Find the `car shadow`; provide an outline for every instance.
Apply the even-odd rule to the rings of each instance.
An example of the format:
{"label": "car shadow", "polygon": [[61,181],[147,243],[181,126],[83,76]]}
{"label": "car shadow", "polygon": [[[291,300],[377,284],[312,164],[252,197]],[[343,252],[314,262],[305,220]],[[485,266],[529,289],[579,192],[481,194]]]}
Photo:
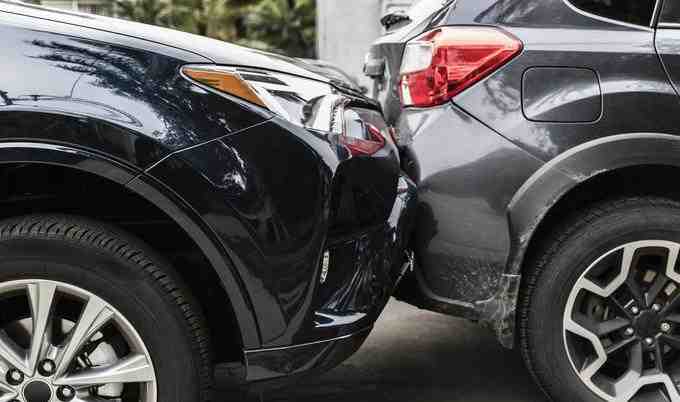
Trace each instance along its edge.
{"label": "car shadow", "polygon": [[499,345],[489,331],[462,320],[419,310],[405,304],[392,300],[374,331],[360,351],[353,357],[332,371],[318,378],[307,380],[287,389],[268,393],[262,396],[262,402],[487,402],[545,402],[546,400],[532,381],[522,362],[519,352],[506,350]]}

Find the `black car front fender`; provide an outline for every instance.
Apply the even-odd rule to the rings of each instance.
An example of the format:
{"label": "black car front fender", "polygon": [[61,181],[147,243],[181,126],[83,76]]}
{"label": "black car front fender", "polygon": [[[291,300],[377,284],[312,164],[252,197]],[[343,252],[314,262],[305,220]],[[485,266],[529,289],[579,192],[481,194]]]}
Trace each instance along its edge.
{"label": "black car front fender", "polygon": [[202,251],[219,277],[222,285],[232,304],[241,333],[243,343],[245,348],[259,347],[260,343],[259,335],[248,297],[241,287],[226,252],[220,247],[220,243],[190,206],[159,182],[133,166],[84,148],[45,142],[17,142],[0,142],[0,165],[23,163],[28,164],[59,166],[86,172],[111,181],[125,187],[163,211],[180,226]]}

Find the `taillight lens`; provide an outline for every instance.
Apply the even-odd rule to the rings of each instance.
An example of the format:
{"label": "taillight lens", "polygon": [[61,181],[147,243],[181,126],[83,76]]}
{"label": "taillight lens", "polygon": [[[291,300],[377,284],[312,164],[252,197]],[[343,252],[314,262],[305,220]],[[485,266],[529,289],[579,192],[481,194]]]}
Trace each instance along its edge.
{"label": "taillight lens", "polygon": [[523,45],[518,39],[499,29],[488,27],[443,27],[428,32],[416,38],[407,44],[404,54],[401,69],[400,93],[403,106],[424,107],[441,105],[500,68],[521,52]]}

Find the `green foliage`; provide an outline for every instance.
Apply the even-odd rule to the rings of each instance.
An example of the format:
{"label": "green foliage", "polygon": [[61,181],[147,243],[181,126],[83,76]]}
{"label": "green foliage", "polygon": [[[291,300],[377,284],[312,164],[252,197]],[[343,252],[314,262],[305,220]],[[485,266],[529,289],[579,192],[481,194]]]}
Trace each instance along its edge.
{"label": "green foliage", "polygon": [[315,53],[315,31],[316,17],[314,0],[262,0],[249,8],[249,12],[246,21],[248,40],[261,42],[267,45],[268,49],[299,57],[313,57]]}
{"label": "green foliage", "polygon": [[303,57],[313,57],[315,53],[316,8],[315,0],[110,0],[115,2],[118,15],[123,18],[145,23],[169,27],[265,50],[277,52],[292,56]]}

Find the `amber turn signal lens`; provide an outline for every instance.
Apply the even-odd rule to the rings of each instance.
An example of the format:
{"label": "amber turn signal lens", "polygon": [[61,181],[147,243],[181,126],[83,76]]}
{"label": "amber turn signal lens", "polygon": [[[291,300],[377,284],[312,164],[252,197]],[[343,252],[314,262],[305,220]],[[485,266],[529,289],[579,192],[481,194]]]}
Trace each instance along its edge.
{"label": "amber turn signal lens", "polygon": [[239,74],[222,71],[214,71],[195,68],[184,68],[183,71],[185,75],[194,80],[220,91],[243,99],[250,102],[266,108],[266,104],[249,84],[240,78]]}

